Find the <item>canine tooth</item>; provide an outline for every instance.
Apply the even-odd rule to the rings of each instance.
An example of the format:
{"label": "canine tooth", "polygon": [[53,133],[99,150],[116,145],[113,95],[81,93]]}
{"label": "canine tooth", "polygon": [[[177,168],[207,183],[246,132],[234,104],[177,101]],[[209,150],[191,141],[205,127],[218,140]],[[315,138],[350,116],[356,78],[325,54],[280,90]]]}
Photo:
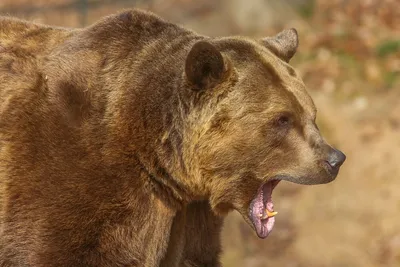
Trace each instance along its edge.
{"label": "canine tooth", "polygon": [[266,214],[264,216],[261,214],[259,214],[259,217],[262,219],[266,219],[270,217],[273,217],[279,213],[275,211],[271,212],[266,209]]}
{"label": "canine tooth", "polygon": [[271,212],[267,210],[266,209],[266,213],[268,217],[272,217],[278,214],[279,213],[275,211]]}

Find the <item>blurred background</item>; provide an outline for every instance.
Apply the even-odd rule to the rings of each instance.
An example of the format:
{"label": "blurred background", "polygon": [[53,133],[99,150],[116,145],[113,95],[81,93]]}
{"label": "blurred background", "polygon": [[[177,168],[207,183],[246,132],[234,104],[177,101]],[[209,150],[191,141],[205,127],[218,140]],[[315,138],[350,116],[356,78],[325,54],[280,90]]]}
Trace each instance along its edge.
{"label": "blurred background", "polygon": [[224,252],[221,259],[225,266],[267,267],[272,266],[295,267],[361,267],[400,266],[400,0],[284,0],[141,0],[0,0],[0,15],[12,15],[42,23],[68,27],[81,27],[91,24],[101,17],[126,8],[137,7],[152,11],[169,20],[210,36],[229,35],[244,35],[258,37],[273,35],[285,28],[294,27],[299,31],[300,47],[291,63],[301,74],[318,107],[319,125],[328,140],[347,154],[347,159],[338,178],[332,184],[315,186],[302,186],[283,182],[275,189],[273,197],[276,209],[279,213],[274,230],[266,240],[259,240],[251,229],[235,211],[227,217],[223,234]]}

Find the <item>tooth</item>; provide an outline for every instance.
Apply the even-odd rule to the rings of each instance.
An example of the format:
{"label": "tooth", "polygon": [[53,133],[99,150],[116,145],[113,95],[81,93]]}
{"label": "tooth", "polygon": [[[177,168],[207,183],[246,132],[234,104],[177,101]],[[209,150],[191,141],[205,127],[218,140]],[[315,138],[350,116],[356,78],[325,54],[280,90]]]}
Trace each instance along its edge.
{"label": "tooth", "polygon": [[266,209],[265,212],[266,210],[266,214],[264,216],[261,214],[259,214],[259,217],[262,219],[266,219],[270,217],[273,217],[279,213],[275,211],[271,212]]}
{"label": "tooth", "polygon": [[271,212],[267,210],[266,209],[266,213],[268,217],[273,217],[279,213],[275,211]]}

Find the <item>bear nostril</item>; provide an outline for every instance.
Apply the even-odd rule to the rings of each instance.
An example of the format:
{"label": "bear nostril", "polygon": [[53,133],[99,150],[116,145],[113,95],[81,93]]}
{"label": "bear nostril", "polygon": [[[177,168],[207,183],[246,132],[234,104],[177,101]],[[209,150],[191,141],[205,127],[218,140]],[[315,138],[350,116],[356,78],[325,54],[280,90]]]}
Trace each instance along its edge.
{"label": "bear nostril", "polygon": [[346,159],[346,158],[345,154],[338,150],[334,149],[330,154],[328,159],[327,162],[332,168],[338,168],[343,164]]}

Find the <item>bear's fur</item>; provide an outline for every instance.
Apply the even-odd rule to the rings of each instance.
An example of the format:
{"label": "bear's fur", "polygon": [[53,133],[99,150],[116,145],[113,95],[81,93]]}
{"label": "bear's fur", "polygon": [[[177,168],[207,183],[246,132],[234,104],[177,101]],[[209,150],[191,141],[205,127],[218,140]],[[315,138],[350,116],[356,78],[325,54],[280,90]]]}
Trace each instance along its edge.
{"label": "bear's fur", "polygon": [[0,17],[0,266],[219,266],[220,242],[219,238],[223,215],[235,208],[262,238],[270,232],[258,230],[254,218],[249,215],[256,195],[265,184],[283,179],[302,184],[326,183],[334,179],[338,171],[325,164],[334,151],[320,136],[315,124],[315,107],[301,80],[288,63],[296,50],[298,43],[296,30],[286,30],[276,36],[257,40],[242,37],[208,38],[167,22],[150,13],[136,10],[130,10],[106,18],[85,29],[56,28],[5,17]]}

